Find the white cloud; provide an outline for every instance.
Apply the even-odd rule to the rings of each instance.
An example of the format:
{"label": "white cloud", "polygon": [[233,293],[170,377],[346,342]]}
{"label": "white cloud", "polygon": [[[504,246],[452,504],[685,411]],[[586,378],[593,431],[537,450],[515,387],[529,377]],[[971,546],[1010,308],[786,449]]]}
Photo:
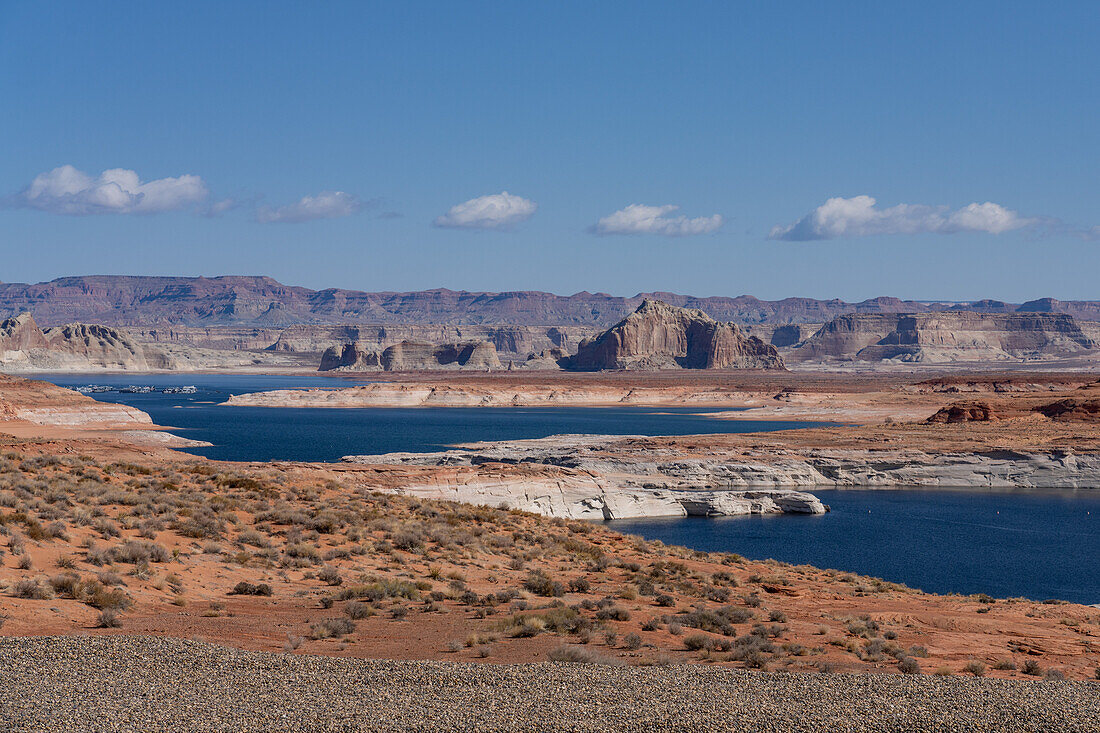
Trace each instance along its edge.
{"label": "white cloud", "polygon": [[887,208],[878,208],[875,198],[865,195],[848,198],[832,198],[792,225],[773,227],[768,238],[791,241],[801,241],[897,234],[980,232],[997,234],[1039,224],[1039,219],[1021,217],[1018,213],[991,202],[970,204],[953,212],[949,207],[912,204],[900,204]]}
{"label": "white cloud", "polygon": [[295,203],[280,207],[261,207],[256,214],[257,220],[266,223],[296,223],[320,219],[345,217],[356,213],[365,207],[365,203],[351,195],[340,191],[324,191],[314,196],[306,196]]}
{"label": "white cloud", "polygon": [[207,199],[209,192],[201,178],[194,175],[164,178],[142,183],[135,171],[124,169],[105,170],[96,179],[70,165],[64,165],[36,177],[26,189],[15,197],[16,205],[64,215],[154,213],[183,209]]}
{"label": "white cloud", "polygon": [[434,220],[434,225],[438,227],[484,229],[507,229],[530,218],[536,212],[537,204],[530,200],[504,192],[478,197],[456,205]]}
{"label": "white cloud", "polygon": [[685,216],[670,217],[666,216],[680,208],[675,205],[652,206],[637,204],[633,204],[600,219],[591,230],[600,235],[617,234],[655,234],[667,236],[683,236],[705,234],[713,232],[720,228],[724,222],[723,216],[717,214],[707,217],[689,218]]}

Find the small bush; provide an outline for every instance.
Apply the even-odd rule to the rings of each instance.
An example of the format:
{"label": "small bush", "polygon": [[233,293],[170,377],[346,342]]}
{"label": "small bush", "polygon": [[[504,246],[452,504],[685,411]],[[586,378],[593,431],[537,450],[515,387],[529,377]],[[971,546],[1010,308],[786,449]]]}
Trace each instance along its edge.
{"label": "small bush", "polygon": [[338,586],[342,584],[343,580],[336,569],[331,566],[325,566],[320,571],[317,576],[319,580],[331,586]]}
{"label": "small bush", "polygon": [[524,584],[524,588],[528,591],[537,595],[548,597],[562,597],[565,593],[565,588],[560,582],[551,580],[548,576],[540,572],[530,574]]}
{"label": "small bush", "polygon": [[101,611],[97,619],[96,628],[118,628],[122,626],[120,616],[115,609],[108,608]]}
{"label": "small bush", "polygon": [[997,670],[1008,671],[1015,671],[1017,667],[1016,663],[1010,659],[1003,659],[996,662],[993,668]]}
{"label": "small bush", "polygon": [[632,632],[626,635],[623,640],[623,644],[626,649],[633,651],[639,649],[642,644],[642,638],[637,634]]}
{"label": "small bush", "polygon": [[12,587],[12,595],[19,598],[38,600],[46,600],[53,597],[53,593],[49,586],[42,585],[37,579],[25,579],[16,582]]}
{"label": "small bush", "polygon": [[1026,659],[1023,665],[1022,670],[1023,673],[1031,676],[1038,676],[1042,674],[1043,670],[1039,662],[1034,659]]}
{"label": "small bush", "polygon": [[1062,670],[1050,668],[1043,673],[1043,679],[1046,681],[1063,681],[1067,678]]}
{"label": "small bush", "polygon": [[715,642],[713,638],[704,634],[696,633],[688,636],[684,638],[684,647],[690,651],[707,650],[713,650],[715,647]]}
{"label": "small bush", "polygon": [[273,596],[273,591],[270,585],[265,583],[253,584],[246,581],[241,581],[235,585],[229,595]]}
{"label": "small bush", "polygon": [[920,674],[922,671],[919,663],[911,657],[904,657],[899,660],[898,669],[904,674]]}
{"label": "small bush", "polygon": [[341,638],[353,632],[356,627],[355,623],[349,619],[336,617],[325,619],[311,626],[311,638],[316,639],[337,638]]}
{"label": "small bush", "polygon": [[976,677],[981,677],[985,675],[986,671],[986,665],[978,660],[969,660],[963,670]]}
{"label": "small bush", "polygon": [[370,605],[359,601],[352,600],[346,604],[344,610],[346,615],[350,618],[356,620],[367,618],[374,615],[375,611]]}
{"label": "small bush", "polygon": [[562,645],[550,651],[547,656],[550,661],[555,662],[581,664],[613,664],[614,662],[585,647],[570,645]]}

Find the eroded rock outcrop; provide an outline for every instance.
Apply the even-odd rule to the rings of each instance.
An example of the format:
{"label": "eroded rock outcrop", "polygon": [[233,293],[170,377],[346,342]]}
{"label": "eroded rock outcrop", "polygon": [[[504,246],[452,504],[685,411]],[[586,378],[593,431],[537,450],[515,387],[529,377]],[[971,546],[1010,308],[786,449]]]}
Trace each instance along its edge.
{"label": "eroded rock outcrop", "polygon": [[942,408],[928,418],[927,422],[932,424],[939,423],[986,422],[996,419],[996,415],[988,403],[977,401],[962,401],[953,403]]}
{"label": "eroded rock outcrop", "polygon": [[1065,421],[1100,422],[1100,399],[1090,399],[1066,398],[1049,404],[1036,407],[1034,411],[1056,420]]}
{"label": "eroded rock outcrop", "polygon": [[701,311],[675,307],[656,300],[645,300],[635,312],[596,338],[582,342],[576,355],[569,360],[568,367],[579,370],[684,368],[699,369],[753,368],[762,369],[783,369],[783,362],[775,348],[755,337],[747,337],[736,324],[716,321]]}

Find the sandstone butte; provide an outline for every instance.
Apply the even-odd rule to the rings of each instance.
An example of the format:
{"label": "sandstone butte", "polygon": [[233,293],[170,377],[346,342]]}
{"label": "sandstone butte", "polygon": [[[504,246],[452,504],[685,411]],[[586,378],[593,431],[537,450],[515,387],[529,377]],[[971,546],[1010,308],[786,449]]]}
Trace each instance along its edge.
{"label": "sandstone butte", "polygon": [[[856,574],[694,551],[621,536],[607,525],[401,495],[411,485],[560,478],[585,471],[564,465],[485,463],[458,465],[224,463],[183,455],[148,440],[149,419],[52,386],[3,376],[0,380],[0,430],[7,444],[0,462],[0,523],[7,547],[0,561],[0,610],[7,635],[136,634],[205,638],[249,649],[343,656],[500,662],[538,661],[568,643],[595,657],[626,664],[699,663],[793,671],[932,672],[1030,679],[1049,671],[1091,679],[1100,660],[1100,610],[1073,604],[975,596],[939,596]],[[937,453],[991,450],[1054,451],[1086,457],[1096,452],[1098,427],[1088,421],[1051,419],[1034,408],[1068,399],[1091,400],[1100,387],[1067,375],[1011,375],[985,380],[821,379],[763,372],[742,377],[741,390],[769,396],[779,409],[821,410],[841,398],[863,414],[862,424],[781,433],[622,439],[610,457],[724,455],[731,465],[749,459],[760,464],[821,449],[859,451],[893,448]],[[981,397],[998,417],[987,422],[927,424],[927,417],[958,399],[960,391]],[[882,409],[892,409],[896,418],[882,423]]]}
{"label": "sandstone butte", "polygon": [[569,368],[581,370],[689,368],[694,369],[782,369],[784,364],[775,348],[756,337],[747,337],[736,324],[719,322],[699,310],[674,307],[657,300],[646,300],[630,315],[597,337],[580,342],[577,354],[568,360]]}

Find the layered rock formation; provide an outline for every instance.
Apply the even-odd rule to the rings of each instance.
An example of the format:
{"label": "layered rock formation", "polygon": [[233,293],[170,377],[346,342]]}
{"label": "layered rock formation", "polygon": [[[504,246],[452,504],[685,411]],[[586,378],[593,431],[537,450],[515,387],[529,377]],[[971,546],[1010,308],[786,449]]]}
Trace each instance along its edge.
{"label": "layered rock formation", "polygon": [[401,487],[398,493],[484,505],[501,506],[562,518],[605,520],[657,516],[723,516],[788,513],[823,514],[827,508],[812,494],[783,488],[737,489],[716,488],[711,480],[677,476],[663,471],[657,462],[634,462],[585,458],[586,452],[607,439],[601,436],[567,435],[538,440],[482,444],[468,448],[428,454],[406,453],[344,457],[343,462],[373,465],[450,466],[486,466],[496,463],[538,464],[554,467],[558,471],[524,476],[469,474],[460,481],[410,483]]}
{"label": "layered rock formation", "polygon": [[499,354],[513,360],[526,360],[529,355],[554,348],[572,352],[581,340],[595,334],[595,329],[579,327],[416,325],[347,325],[335,326],[313,325],[296,325],[283,330],[269,346],[273,351],[293,353],[321,353],[333,347],[341,348],[351,343],[363,351],[381,351],[390,346],[406,341],[440,344],[453,343],[490,342]]}
{"label": "layered rock formation", "polygon": [[24,313],[0,323],[0,363],[4,368],[25,370],[42,369],[79,369],[87,367],[96,367],[120,369],[150,369],[150,364],[146,357],[146,350],[126,333],[103,326],[87,324],[70,324],[41,330],[30,313]]}
{"label": "layered rock formation", "polygon": [[836,318],[794,349],[787,357],[790,361],[829,360],[871,362],[887,360],[937,363],[1054,358],[1084,353],[1096,348],[1097,344],[1085,334],[1070,315],[1049,313],[1010,313],[945,312],[917,314],[851,314]]}
{"label": "layered rock formation", "polygon": [[452,344],[435,344],[404,341],[387,348],[380,353],[375,350],[366,349],[357,344],[348,344],[340,348],[332,347],[323,352],[319,371],[366,371],[377,370],[386,371],[431,371],[441,369],[467,369],[483,371],[502,368],[493,344],[486,342],[476,342]]}
{"label": "layered rock formation", "polygon": [[0,323],[0,369],[11,372],[62,371],[128,371],[189,370],[251,367],[259,365],[295,365],[286,355],[260,354],[224,350],[202,349],[174,344],[149,344],[138,341],[126,331],[96,324],[73,323],[44,329],[40,328],[30,313],[24,313]]}
{"label": "layered rock formation", "polygon": [[[105,276],[79,276],[36,284],[0,283],[0,315],[15,315],[28,309],[36,313],[42,323],[94,322],[112,326],[202,326],[219,325],[276,328],[299,324],[439,324],[609,327],[647,299],[659,299],[675,306],[702,310],[715,319],[743,324],[781,324],[822,323],[846,313],[914,313],[961,310],[992,313],[1059,312],[1090,321],[1100,320],[1100,302],[1041,299],[1018,305],[990,299],[971,303],[927,303],[882,297],[856,303],[800,298],[766,301],[749,296],[704,298],[661,292],[624,297],[582,292],[567,296],[527,291],[498,293],[453,291],[444,289],[414,292],[366,292],[338,289],[315,290],[284,285],[268,277],[235,276],[208,278]],[[437,338],[408,333],[398,339],[443,341],[494,340],[477,334]],[[566,344],[532,345],[531,351]]]}
{"label": "layered rock formation", "polygon": [[815,488],[878,487],[1041,488],[1095,488],[1100,485],[1100,454],[1078,454],[1070,450],[1030,451],[992,450],[935,453],[918,450],[815,449],[766,451],[751,457],[698,456],[671,451],[635,451],[630,442],[646,440],[635,436],[553,436],[546,439],[476,444],[438,453],[349,456],[343,460],[357,463],[455,466],[512,463],[552,466],[599,478],[616,490],[692,492],[776,489],[811,490]]}
{"label": "layered rock formation", "polygon": [[577,354],[568,361],[568,367],[579,370],[683,368],[700,369],[750,368],[767,369],[783,368],[783,362],[775,348],[754,337],[746,337],[737,325],[714,320],[701,311],[675,307],[657,300],[646,300],[633,313],[599,336],[581,343]]}

